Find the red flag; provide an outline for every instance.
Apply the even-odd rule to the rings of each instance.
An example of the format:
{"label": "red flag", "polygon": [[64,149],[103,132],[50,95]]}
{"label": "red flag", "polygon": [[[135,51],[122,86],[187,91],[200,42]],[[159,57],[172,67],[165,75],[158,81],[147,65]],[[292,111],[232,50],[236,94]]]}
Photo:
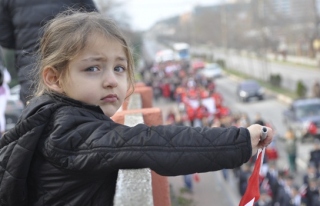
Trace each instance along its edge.
{"label": "red flag", "polygon": [[258,150],[257,157],[254,167],[254,169],[248,181],[248,185],[246,189],[245,193],[240,201],[239,206],[253,206],[255,202],[256,202],[259,200],[260,194],[259,185],[260,169],[263,161],[263,157],[265,149],[265,148],[262,150]]}

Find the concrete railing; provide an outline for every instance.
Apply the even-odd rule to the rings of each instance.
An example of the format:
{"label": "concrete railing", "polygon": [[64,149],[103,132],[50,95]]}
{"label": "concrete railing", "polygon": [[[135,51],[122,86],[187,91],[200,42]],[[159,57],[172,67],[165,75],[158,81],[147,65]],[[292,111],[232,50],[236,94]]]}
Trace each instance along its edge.
{"label": "concrete railing", "polygon": [[[153,206],[152,188],[152,184],[151,179],[152,181],[151,173],[150,169],[128,169],[126,170],[121,170],[118,172],[118,176],[114,201],[115,206],[143,205],[148,206]],[[133,114],[125,116],[124,124],[128,126],[135,126],[136,124],[143,123],[143,118],[142,114]],[[140,95],[134,95],[129,103],[128,107],[133,106],[141,105]]]}
{"label": "concrete railing", "polygon": [[[138,206],[142,205],[147,206],[171,206],[169,187],[167,178],[159,175],[149,169],[127,169],[118,171],[118,177],[116,187],[116,193],[114,199],[114,206]],[[131,127],[141,123],[151,126],[161,124],[163,123],[161,109],[152,107],[153,94],[151,88],[143,85],[145,84],[137,84],[136,86],[135,93],[130,96],[129,100],[122,105],[122,111],[118,111],[112,118],[115,122],[127,125]]]}

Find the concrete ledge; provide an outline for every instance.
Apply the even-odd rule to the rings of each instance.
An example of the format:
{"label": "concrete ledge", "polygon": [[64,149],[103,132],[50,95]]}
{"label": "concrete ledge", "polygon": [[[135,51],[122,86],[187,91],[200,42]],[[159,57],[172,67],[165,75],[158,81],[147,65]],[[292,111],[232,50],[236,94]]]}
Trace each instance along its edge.
{"label": "concrete ledge", "polygon": [[133,94],[132,94],[128,103],[127,109],[130,110],[135,109],[139,109],[143,108],[142,105],[142,103],[141,94],[135,93]]}
{"label": "concrete ledge", "polygon": [[[117,182],[116,187],[116,193],[114,199],[114,206],[126,206],[137,205],[154,206],[153,201],[152,186],[151,182],[152,180],[151,173],[150,169],[128,169],[124,170],[120,170],[118,174]],[[143,123],[143,118],[141,113],[134,114],[130,114],[125,116],[124,124],[128,126],[134,126],[140,123]]]}
{"label": "concrete ledge", "polygon": [[122,106],[122,110],[128,110],[130,109],[129,106],[130,103],[132,98],[135,98],[134,95],[139,94],[141,99],[141,107],[139,108],[151,108],[153,105],[153,92],[151,87],[147,86],[146,87],[144,83],[137,83],[135,86],[135,88],[134,93],[125,100]]}
{"label": "concrete ledge", "polygon": [[149,126],[154,126],[162,124],[163,120],[162,117],[162,113],[160,109],[161,108],[146,108],[144,109],[126,110],[122,111],[118,111],[111,119],[116,122],[121,124],[125,124],[124,123],[125,116],[129,114],[133,114],[142,113],[144,122],[142,122]]}
{"label": "concrete ledge", "polygon": [[114,204],[116,206],[131,206],[133,205],[153,206],[153,200],[151,180],[151,173],[150,169],[136,169],[138,170],[130,169],[120,170],[118,174]]}
{"label": "concrete ledge", "polygon": [[[167,177],[161,176],[149,169],[132,170],[120,170],[118,175],[115,198],[114,200],[115,206],[143,205],[150,206],[148,205],[159,206],[170,206],[171,204],[169,184]],[[115,122],[129,126],[134,126],[138,124],[143,123],[149,126],[154,126],[161,125],[163,122],[162,111],[158,108],[152,108],[152,104],[153,96],[151,88],[147,87],[143,84],[137,84],[138,92],[132,94],[128,100],[122,106],[123,110],[116,113],[112,118]],[[151,108],[144,108],[149,106]]]}

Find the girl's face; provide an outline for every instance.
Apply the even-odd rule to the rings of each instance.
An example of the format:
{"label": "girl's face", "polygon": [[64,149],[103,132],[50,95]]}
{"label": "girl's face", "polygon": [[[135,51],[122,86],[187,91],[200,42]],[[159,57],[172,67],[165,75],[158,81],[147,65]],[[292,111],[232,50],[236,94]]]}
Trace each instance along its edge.
{"label": "girl's face", "polygon": [[120,107],[125,99],[128,86],[127,58],[123,46],[117,40],[106,37],[100,34],[94,34],[89,37],[85,47],[75,58],[70,61],[67,75],[63,85],[63,91],[70,97],[88,104],[100,106],[106,116],[112,117]]}

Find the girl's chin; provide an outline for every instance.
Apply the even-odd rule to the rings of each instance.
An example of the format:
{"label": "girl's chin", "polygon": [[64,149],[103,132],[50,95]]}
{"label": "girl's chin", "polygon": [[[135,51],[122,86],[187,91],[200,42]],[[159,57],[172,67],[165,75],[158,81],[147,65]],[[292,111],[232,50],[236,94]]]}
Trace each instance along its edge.
{"label": "girl's chin", "polygon": [[[111,117],[115,115],[117,111],[111,112],[109,111],[111,110],[104,112],[105,115],[109,117]],[[119,109],[119,111],[120,111],[120,110]]]}
{"label": "girl's chin", "polygon": [[109,114],[111,113],[104,113],[106,116],[111,117],[114,115],[115,115],[115,113]]}
{"label": "girl's chin", "polygon": [[120,106],[120,109],[118,109],[118,106],[114,105],[103,105],[101,106],[100,107],[105,115],[109,117],[112,117],[117,111],[121,111],[122,110]]}

